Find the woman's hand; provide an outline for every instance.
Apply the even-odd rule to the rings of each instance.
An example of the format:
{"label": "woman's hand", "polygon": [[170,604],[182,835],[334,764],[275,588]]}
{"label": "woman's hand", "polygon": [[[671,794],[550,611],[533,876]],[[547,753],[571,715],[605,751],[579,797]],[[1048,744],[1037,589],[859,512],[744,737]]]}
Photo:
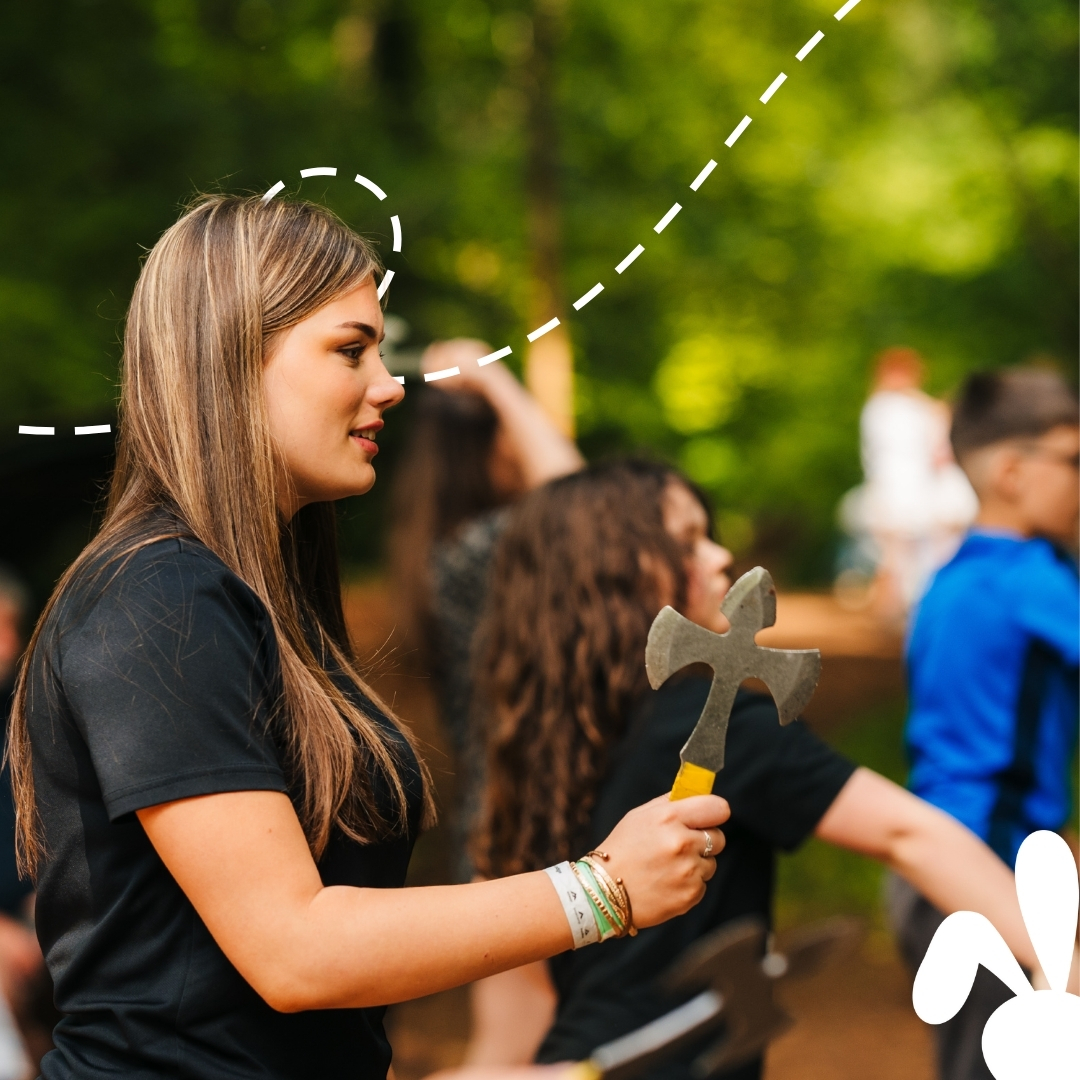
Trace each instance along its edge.
{"label": "woman's hand", "polygon": [[501,362],[494,362],[479,368],[476,361],[492,351],[487,343],[472,338],[433,342],[425,351],[421,361],[421,369],[426,374],[454,367],[460,368],[460,375],[429,384],[447,393],[469,391],[481,394],[496,412],[499,424],[494,451],[496,458],[504,459],[501,468],[493,461],[508,492],[515,495],[582,468],[584,461],[572,440],[555,426],[528,392]]}
{"label": "woman's hand", "polygon": [[[490,399],[493,395],[497,398],[501,383],[514,378],[501,362],[495,362],[480,368],[475,362],[494,351],[488,343],[478,339],[459,338],[455,339],[435,341],[426,348],[421,359],[421,373],[426,374],[458,366],[461,374],[431,384],[437,389],[449,392],[462,391],[477,392]],[[493,407],[498,407],[493,400]]]}
{"label": "woman's hand", "polygon": [[[661,796],[627,813],[599,848],[610,857],[603,865],[613,877],[621,877],[629,895],[635,927],[643,928],[657,924],[684,913],[700,901],[716,868],[715,856],[724,848],[725,835],[716,827],[729,819],[730,809],[725,799],[710,795],[672,801],[666,796]],[[706,830],[712,842],[710,856],[705,858]]]}

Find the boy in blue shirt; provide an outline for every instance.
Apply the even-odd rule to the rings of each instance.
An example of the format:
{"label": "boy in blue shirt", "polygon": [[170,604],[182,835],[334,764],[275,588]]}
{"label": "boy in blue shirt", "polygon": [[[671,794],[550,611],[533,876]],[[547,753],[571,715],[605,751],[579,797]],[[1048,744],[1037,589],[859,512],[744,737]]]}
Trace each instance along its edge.
{"label": "boy in blue shirt", "polygon": [[[1080,415],[1075,392],[1054,372],[1019,368],[973,375],[967,380],[955,409],[951,434],[954,453],[981,501],[977,520],[954,558],[937,573],[914,614],[907,650],[910,703],[906,732],[911,790],[968,826],[1012,867],[1021,841],[1034,830],[1062,828],[1070,812],[1069,772],[1077,740],[1077,685],[1080,656],[1080,584],[1073,559],[1080,513]],[[954,1020],[935,1029],[941,1080],[993,1080],[981,1056],[981,1031],[991,1012],[1012,994],[981,968],[968,1004]],[[890,907],[906,959],[917,966],[943,916],[899,880],[890,883]]]}

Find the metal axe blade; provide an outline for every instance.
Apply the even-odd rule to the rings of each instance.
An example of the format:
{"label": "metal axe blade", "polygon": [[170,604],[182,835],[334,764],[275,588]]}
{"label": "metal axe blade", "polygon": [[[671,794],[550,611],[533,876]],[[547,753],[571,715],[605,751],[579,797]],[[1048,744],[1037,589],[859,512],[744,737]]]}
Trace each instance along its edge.
{"label": "metal axe blade", "polygon": [[682,765],[672,791],[672,799],[711,792],[716,773],[723,768],[728,721],[738,688],[746,678],[757,678],[766,684],[776,703],[781,725],[793,721],[810,700],[820,676],[821,662],[819,650],[789,650],[766,648],[755,643],[756,632],[775,623],[776,597],[771,575],[759,566],[736,580],[721,608],[732,627],[721,635],[697,625],[667,606],[659,613],[651,626],[646,648],[646,670],[652,687],[657,688],[678,670],[694,663],[705,663],[713,669],[712,684],[702,714],[680,754]]}

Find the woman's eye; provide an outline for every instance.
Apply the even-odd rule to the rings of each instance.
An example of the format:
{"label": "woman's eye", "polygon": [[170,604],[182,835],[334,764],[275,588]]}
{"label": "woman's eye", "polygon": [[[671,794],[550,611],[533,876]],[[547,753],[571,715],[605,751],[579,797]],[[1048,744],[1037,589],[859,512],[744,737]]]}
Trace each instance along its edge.
{"label": "woman's eye", "polygon": [[365,345],[358,344],[343,347],[338,351],[354,362],[359,362],[360,358],[366,347]]}

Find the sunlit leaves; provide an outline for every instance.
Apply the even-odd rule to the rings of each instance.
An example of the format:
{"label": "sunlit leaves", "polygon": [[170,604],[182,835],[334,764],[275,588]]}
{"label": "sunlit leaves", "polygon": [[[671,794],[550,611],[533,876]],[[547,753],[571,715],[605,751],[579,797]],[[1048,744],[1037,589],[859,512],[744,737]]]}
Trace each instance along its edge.
{"label": "sunlit leaves", "polygon": [[[10,5],[0,43],[0,349],[0,412],[10,424],[24,411],[108,400],[119,326],[139,258],[195,190],[264,190],[279,178],[387,242],[385,212],[366,193],[297,177],[304,165],[353,167],[379,179],[407,228],[389,306],[413,326],[411,345],[462,332],[522,350],[527,324],[528,247],[524,190],[526,101],[536,2],[562,10],[556,105],[567,301],[603,280],[605,293],[566,321],[576,349],[578,430],[589,453],[638,447],[676,459],[717,497],[722,514],[744,540],[774,521],[798,552],[784,556],[799,573],[822,573],[838,495],[857,478],[857,419],[874,353],[889,344],[914,345],[927,355],[931,390],[947,393],[970,367],[1046,355],[1072,365],[1077,347],[1077,15],[1067,0],[865,0],[839,24],[831,17],[839,0],[59,0],[53,5]],[[659,238],[651,227],[676,199],[685,209]],[[745,112],[755,121],[731,151],[723,141]],[[687,186],[709,157],[719,166],[696,195]],[[647,250],[624,276],[612,268],[638,242]],[[790,77],[766,106],[757,99],[781,69]],[[827,36],[802,63],[794,53],[819,28]]]}

